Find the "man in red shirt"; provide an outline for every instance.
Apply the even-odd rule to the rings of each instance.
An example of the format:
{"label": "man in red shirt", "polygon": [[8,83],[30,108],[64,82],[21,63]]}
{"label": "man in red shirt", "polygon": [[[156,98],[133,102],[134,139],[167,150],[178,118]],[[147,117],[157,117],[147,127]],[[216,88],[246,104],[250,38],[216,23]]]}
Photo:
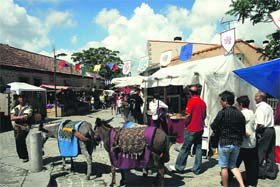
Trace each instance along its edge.
{"label": "man in red shirt", "polygon": [[190,89],[191,98],[189,100],[187,104],[186,110],[187,118],[186,127],[184,133],[184,143],[177,158],[175,166],[176,171],[180,172],[184,171],[189,153],[190,153],[191,147],[194,144],[196,148],[195,153],[195,161],[192,170],[197,176],[199,174],[201,170],[202,158],[202,136],[204,128],[204,120],[206,116],[206,105],[204,101],[200,98],[198,88],[197,86],[191,86]]}

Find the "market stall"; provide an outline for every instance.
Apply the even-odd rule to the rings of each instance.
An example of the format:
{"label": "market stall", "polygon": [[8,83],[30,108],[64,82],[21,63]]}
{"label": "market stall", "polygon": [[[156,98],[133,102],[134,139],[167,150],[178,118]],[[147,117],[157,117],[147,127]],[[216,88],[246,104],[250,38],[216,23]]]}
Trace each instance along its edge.
{"label": "market stall", "polygon": [[[34,86],[26,83],[20,82],[13,82],[8,84],[10,87],[11,85],[10,90],[11,92],[15,92],[17,95],[22,94],[24,94],[28,103],[32,106],[35,119],[43,118],[46,117],[47,114],[46,109],[46,102],[47,104],[46,97],[46,89]],[[40,114],[40,116],[37,115]]]}
{"label": "market stall", "polygon": [[[234,92],[236,97],[243,95],[248,95],[251,101],[254,99],[254,95],[257,89],[245,81],[241,79],[232,72],[237,69],[243,68],[246,66],[234,55],[223,56],[218,56],[195,61],[191,61],[174,66],[162,68],[156,72],[144,81],[140,86],[148,88],[155,87],[162,87],[172,85],[178,86],[179,85],[186,86],[192,84],[194,79],[197,79],[198,83],[202,85],[201,98],[206,102],[207,108],[207,116],[205,120],[206,125],[204,130],[203,139],[203,143],[202,148],[208,150],[209,145],[210,127],[211,122],[213,121],[216,115],[221,108],[219,101],[219,95],[222,91],[226,90]],[[250,107],[255,108],[254,103]]]}

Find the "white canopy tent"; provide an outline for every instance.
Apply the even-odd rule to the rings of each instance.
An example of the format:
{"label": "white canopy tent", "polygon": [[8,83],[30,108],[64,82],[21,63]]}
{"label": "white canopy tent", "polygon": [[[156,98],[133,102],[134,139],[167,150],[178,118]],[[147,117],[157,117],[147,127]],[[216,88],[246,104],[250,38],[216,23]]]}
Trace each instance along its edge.
{"label": "white canopy tent", "polygon": [[190,85],[197,75],[198,73],[198,81],[203,87],[201,95],[206,102],[209,110],[211,109],[210,115],[212,119],[217,113],[220,108],[218,100],[218,94],[223,91],[226,90],[234,92],[236,96],[244,95],[248,95],[252,102],[251,101],[252,108],[255,108],[253,100],[256,88],[251,85],[234,74],[233,71],[234,70],[246,67],[236,56],[233,55],[223,56],[218,56],[195,61],[187,62],[182,64],[161,69],[149,77],[145,79],[141,85],[143,87],[148,87],[167,86],[171,85],[178,86],[180,85],[185,86]]}
{"label": "white canopy tent", "polygon": [[133,86],[137,86],[141,85],[144,78],[143,76],[133,76],[131,77],[124,77],[116,78],[112,79],[111,83],[116,85],[114,86],[120,88],[122,87]]}
{"label": "white canopy tent", "polygon": [[179,85],[186,86],[192,84],[193,80],[198,76],[199,83],[203,86],[202,89],[201,98],[206,102],[207,106],[207,117],[205,121],[206,126],[204,135],[205,137],[205,133],[209,135],[209,125],[214,119],[221,107],[219,103],[219,99],[218,94],[225,90],[234,92],[236,97],[243,95],[248,95],[251,101],[251,108],[254,109],[255,108],[254,95],[256,91],[256,88],[241,79],[233,73],[233,70],[244,68],[245,66],[236,56],[232,55],[226,56],[218,56],[190,62],[183,63],[179,65],[163,68],[156,72],[148,78],[144,80],[141,86],[144,87],[152,87],[174,85],[178,86]]}
{"label": "white canopy tent", "polygon": [[41,91],[46,92],[46,89],[34,86],[26,83],[20,82],[14,82],[7,84],[12,87],[10,89],[11,91],[15,91],[18,95],[19,94],[23,91]]}

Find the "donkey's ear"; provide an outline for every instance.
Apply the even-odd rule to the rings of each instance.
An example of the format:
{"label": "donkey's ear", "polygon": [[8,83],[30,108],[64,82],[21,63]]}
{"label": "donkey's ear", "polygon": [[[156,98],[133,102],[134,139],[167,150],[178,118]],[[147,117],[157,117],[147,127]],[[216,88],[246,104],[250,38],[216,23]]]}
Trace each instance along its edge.
{"label": "donkey's ear", "polygon": [[95,125],[96,124],[97,125],[101,125],[102,121],[99,117],[97,118],[96,119]]}
{"label": "donkey's ear", "polygon": [[104,121],[107,123],[109,123],[115,118],[113,117],[107,120]]}

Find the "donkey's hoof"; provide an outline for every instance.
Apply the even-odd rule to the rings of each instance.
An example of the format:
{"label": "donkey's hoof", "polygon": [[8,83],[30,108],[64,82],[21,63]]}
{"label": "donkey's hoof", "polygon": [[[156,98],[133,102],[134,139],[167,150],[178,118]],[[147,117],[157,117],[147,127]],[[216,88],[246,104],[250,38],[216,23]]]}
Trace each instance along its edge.
{"label": "donkey's hoof", "polygon": [[86,176],[86,180],[90,180],[90,176]]}

